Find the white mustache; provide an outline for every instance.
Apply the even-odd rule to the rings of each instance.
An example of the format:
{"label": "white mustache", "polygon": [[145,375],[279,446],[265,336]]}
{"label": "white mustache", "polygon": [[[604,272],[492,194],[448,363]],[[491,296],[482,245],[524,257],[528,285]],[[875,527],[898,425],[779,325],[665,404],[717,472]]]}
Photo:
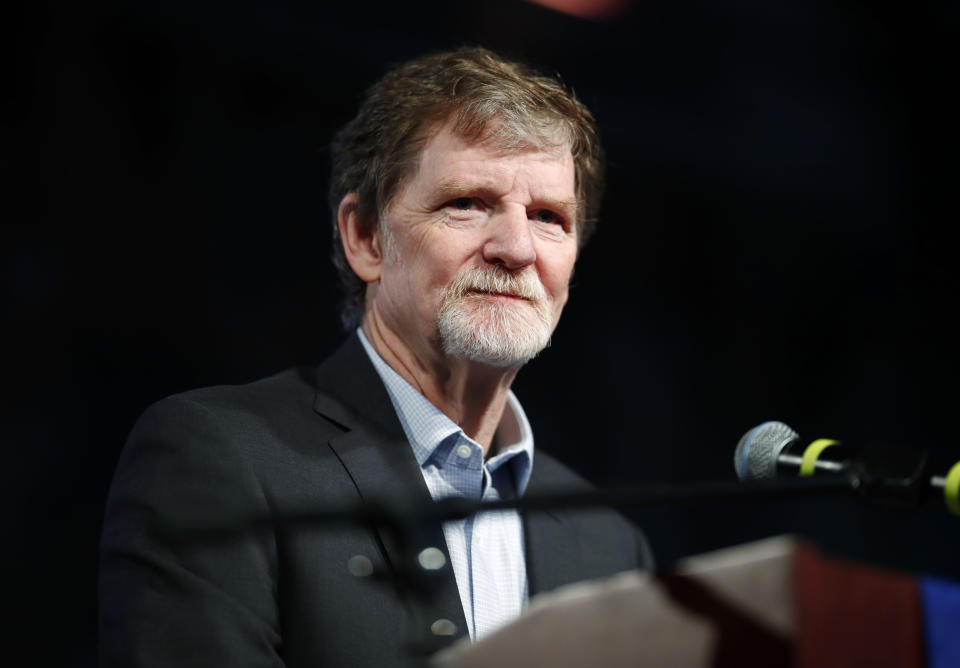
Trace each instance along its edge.
{"label": "white mustache", "polygon": [[468,293],[477,291],[482,292],[504,294],[525,299],[536,302],[543,302],[546,298],[546,293],[542,284],[533,274],[526,272],[518,274],[512,274],[501,269],[487,268],[475,268],[460,274],[448,290],[448,299],[460,299]]}

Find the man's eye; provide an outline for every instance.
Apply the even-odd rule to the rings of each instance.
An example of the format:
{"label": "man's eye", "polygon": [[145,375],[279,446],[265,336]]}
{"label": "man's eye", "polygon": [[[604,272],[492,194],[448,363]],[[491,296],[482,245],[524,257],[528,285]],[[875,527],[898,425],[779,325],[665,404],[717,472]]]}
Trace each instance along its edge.
{"label": "man's eye", "polygon": [[538,222],[549,223],[556,223],[560,221],[559,217],[553,212],[549,210],[542,209],[535,212],[535,218]]}
{"label": "man's eye", "polygon": [[471,210],[474,206],[474,202],[472,198],[464,197],[455,199],[450,204],[455,208],[462,211],[466,211]]}

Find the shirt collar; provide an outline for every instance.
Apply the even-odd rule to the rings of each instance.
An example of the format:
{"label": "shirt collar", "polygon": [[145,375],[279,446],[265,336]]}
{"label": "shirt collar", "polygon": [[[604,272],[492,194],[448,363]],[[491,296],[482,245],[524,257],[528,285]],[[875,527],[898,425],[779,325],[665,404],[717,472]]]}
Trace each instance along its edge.
{"label": "shirt collar", "polygon": [[[443,445],[449,446],[454,441],[462,441],[480,448],[464,431],[388,365],[370,343],[359,326],[356,332],[368,356],[383,381],[419,465],[423,468]],[[484,463],[490,473],[508,463],[513,470],[518,495],[522,495],[526,489],[532,470],[534,447],[532,431],[528,420],[518,400],[512,391],[508,390],[507,403],[493,441],[498,444],[498,452]],[[483,463],[478,455],[475,460],[478,467]]]}

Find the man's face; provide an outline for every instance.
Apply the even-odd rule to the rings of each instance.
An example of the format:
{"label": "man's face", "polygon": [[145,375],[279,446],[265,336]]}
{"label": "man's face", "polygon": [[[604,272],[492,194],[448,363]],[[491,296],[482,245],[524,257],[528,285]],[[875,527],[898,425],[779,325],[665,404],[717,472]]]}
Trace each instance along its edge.
{"label": "man's face", "polygon": [[568,285],[577,253],[574,163],[569,149],[543,150],[532,148],[506,151],[481,143],[469,143],[445,127],[428,140],[421,154],[418,171],[401,185],[386,214],[385,258],[373,305],[384,322],[417,356],[441,352],[501,367],[521,366],[547,345],[568,297]]}

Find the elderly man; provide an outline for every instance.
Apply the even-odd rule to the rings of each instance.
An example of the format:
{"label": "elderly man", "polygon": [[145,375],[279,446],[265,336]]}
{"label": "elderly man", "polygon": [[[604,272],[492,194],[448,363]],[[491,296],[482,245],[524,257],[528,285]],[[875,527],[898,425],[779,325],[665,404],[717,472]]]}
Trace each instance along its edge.
{"label": "elderly man", "polygon": [[[390,588],[351,574],[348,563],[390,573],[405,556],[387,529],[332,528],[242,532],[227,542],[171,541],[156,526],[174,526],[193,517],[281,517],[308,508],[340,507],[371,500],[404,506],[450,496],[487,501],[585,486],[579,478],[533,445],[531,428],[510,386],[519,369],[548,345],[565,304],[577,252],[589,233],[601,186],[602,160],[592,116],[562,85],[482,49],[463,49],[411,61],[392,70],[369,90],[359,114],[335,139],[331,199],[334,211],[335,260],[348,291],[345,320],[355,331],[337,353],[318,367],[294,369],[249,385],[203,389],[164,399],[149,409],[136,425],[119,463],[107,508],[101,562],[101,646],[104,665],[366,666],[402,664],[406,640],[419,634],[479,638],[520,614],[530,595],[567,583],[649,565],[649,555],[640,533],[613,513],[483,513],[427,531],[433,566],[442,566],[440,590],[426,620],[410,613],[409,602]],[[573,404],[564,390],[557,405]]]}

